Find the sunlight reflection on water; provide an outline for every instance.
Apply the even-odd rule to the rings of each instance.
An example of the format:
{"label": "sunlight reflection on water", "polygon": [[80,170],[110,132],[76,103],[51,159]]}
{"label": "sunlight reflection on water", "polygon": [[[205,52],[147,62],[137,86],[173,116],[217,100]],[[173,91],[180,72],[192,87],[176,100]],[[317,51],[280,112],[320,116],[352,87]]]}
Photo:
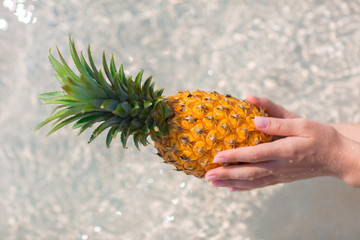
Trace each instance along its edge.
{"label": "sunlight reflection on water", "polygon": [[[18,21],[26,24],[31,23],[36,23],[37,19],[37,18],[33,16],[33,11],[35,10],[35,6],[32,4],[27,3],[27,0],[3,0],[3,6],[17,17]],[[32,0],[34,1],[29,1],[32,2],[36,2],[36,0]]]}
{"label": "sunlight reflection on water", "polygon": [[151,147],[137,151],[131,144],[126,151],[117,142],[108,150],[104,145],[104,137],[87,145],[89,135],[79,136],[68,128],[45,139],[46,128],[33,135],[33,128],[50,113],[51,109],[40,105],[36,96],[40,93],[58,88],[47,58],[48,50],[58,45],[66,59],[70,60],[67,44],[69,31],[74,36],[80,51],[90,42],[96,63],[100,63],[102,50],[106,49],[109,57],[113,53],[118,64],[124,62],[127,73],[134,74],[142,67],[147,75],[154,74],[157,86],[165,88],[168,96],[179,90],[192,89],[214,90],[240,97],[253,94],[266,96],[303,116],[319,121],[360,122],[360,105],[354,104],[360,95],[360,64],[359,53],[360,5],[355,1],[228,1],[135,1],[49,1],[4,0],[0,10],[0,123],[3,127],[0,136],[0,190],[3,194],[0,201],[0,239],[277,239],[315,238],[320,239],[357,239],[360,233],[356,223],[360,216],[360,195],[336,180],[326,179],[311,180],[287,185],[279,185],[244,193],[230,193],[226,190],[213,188],[203,181],[175,172],[172,167],[161,163]]}

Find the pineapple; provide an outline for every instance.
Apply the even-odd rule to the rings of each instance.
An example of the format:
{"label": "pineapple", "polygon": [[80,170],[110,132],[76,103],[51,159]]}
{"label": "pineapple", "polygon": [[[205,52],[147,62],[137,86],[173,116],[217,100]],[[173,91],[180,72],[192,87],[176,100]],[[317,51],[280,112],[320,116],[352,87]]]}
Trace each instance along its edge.
{"label": "pineapple", "polygon": [[58,105],[50,116],[36,127],[37,130],[50,122],[55,121],[53,126],[48,135],[73,122],[73,128],[78,129],[80,134],[95,124],[98,126],[93,130],[89,142],[93,141],[101,132],[107,129],[106,146],[110,147],[112,140],[117,138],[119,133],[123,147],[126,147],[128,138],[132,135],[135,146],[139,149],[141,144],[145,146],[149,144],[149,138],[153,141],[159,156],[163,158],[165,162],[174,165],[176,169],[200,178],[204,176],[207,171],[223,165],[214,163],[212,161],[217,152],[238,147],[254,145],[272,140],[272,136],[267,135],[255,129],[253,121],[255,116],[266,116],[263,110],[257,108],[246,101],[237,99],[229,95],[222,95],[216,92],[194,91],[180,91],[175,95],[168,97],[163,96],[163,89],[155,89],[151,75],[142,83],[143,69],[134,78],[125,75],[123,65],[117,70],[113,56],[108,66],[104,51],[103,56],[103,70],[97,69],[88,46],[88,62],[82,54],[78,55],[74,42],[70,36],[69,40],[70,50],[74,62],[80,74],[75,74],[69,67],[58,49],[60,61],[56,60],[50,52],[49,59],[56,72],[55,76],[62,86],[62,91],[49,92],[39,95],[44,104],[54,104]]}

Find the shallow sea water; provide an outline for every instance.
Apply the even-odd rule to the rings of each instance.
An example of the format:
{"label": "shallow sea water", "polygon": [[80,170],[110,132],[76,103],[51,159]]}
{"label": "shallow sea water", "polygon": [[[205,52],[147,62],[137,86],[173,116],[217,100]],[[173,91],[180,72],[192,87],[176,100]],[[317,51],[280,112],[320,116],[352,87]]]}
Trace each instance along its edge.
{"label": "shallow sea water", "polygon": [[145,69],[145,75],[155,74],[157,87],[164,87],[168,96],[179,90],[195,89],[214,90],[240,97],[250,94],[266,96],[303,116],[322,122],[360,122],[360,1],[283,0],[235,1],[190,1],[170,0],[141,1],[3,0],[0,8],[0,143],[0,239],[122,239],[126,240],[151,239],[251,239],[359,239],[360,191],[349,187],[335,179],[321,178],[274,186],[243,193],[231,193],[226,189],[216,189],[204,181],[173,171],[172,167],[162,163],[150,146],[138,151],[131,145],[125,152],[119,143],[106,150],[103,136],[87,145],[89,133],[76,138],[76,132],[66,128],[46,138],[47,127],[33,135],[33,128],[51,113],[51,107],[39,105],[38,94],[59,89],[47,57],[49,49],[59,46],[66,59],[70,60],[67,44],[69,32],[75,38],[78,48],[86,50],[87,44],[91,41],[94,57],[100,63],[102,50],[106,49],[109,57],[113,53],[118,64],[123,62],[128,72],[134,75],[141,68]]}

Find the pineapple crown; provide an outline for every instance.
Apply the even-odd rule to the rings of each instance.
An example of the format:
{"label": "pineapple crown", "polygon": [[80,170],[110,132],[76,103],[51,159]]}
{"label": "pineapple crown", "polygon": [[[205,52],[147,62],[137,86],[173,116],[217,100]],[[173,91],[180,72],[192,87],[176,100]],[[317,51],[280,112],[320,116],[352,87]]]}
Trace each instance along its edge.
{"label": "pineapple crown", "polygon": [[106,61],[105,50],[102,59],[104,74],[101,69],[97,70],[92,57],[89,44],[88,51],[88,63],[81,52],[80,57],[76,50],[74,41],[69,35],[69,43],[71,55],[76,67],[80,74],[75,74],[68,65],[57,47],[58,54],[61,62],[55,59],[49,51],[49,59],[56,72],[55,76],[62,86],[63,91],[50,92],[39,95],[44,104],[54,104],[58,105],[47,119],[42,122],[36,127],[35,131],[42,127],[50,122],[54,121],[53,126],[48,135],[73,122],[73,129],[80,129],[79,135],[87,129],[95,124],[99,124],[92,133],[89,143],[93,141],[100,133],[107,129],[106,146],[110,147],[112,140],[116,138],[118,133],[121,133],[120,138],[124,148],[128,139],[132,134],[135,145],[139,150],[139,145],[148,145],[148,135],[154,140],[159,140],[161,136],[166,135],[168,131],[167,119],[170,115],[170,110],[165,102],[165,98],[162,95],[164,89],[154,89],[155,83],[151,81],[153,76],[148,77],[142,85],[142,81],[143,69],[138,73],[134,80],[129,76],[125,76],[123,64],[117,71],[113,55],[109,67]]}

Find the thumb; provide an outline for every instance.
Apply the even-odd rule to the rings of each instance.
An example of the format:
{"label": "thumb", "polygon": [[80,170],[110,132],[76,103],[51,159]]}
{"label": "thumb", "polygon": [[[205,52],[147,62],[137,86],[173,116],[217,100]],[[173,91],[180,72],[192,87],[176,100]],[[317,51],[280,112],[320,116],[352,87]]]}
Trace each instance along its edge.
{"label": "thumb", "polygon": [[298,121],[301,119],[284,119],[265,117],[260,117],[256,116],[254,120],[254,124],[257,129],[262,132],[270,135],[283,136],[297,136],[300,134]]}

